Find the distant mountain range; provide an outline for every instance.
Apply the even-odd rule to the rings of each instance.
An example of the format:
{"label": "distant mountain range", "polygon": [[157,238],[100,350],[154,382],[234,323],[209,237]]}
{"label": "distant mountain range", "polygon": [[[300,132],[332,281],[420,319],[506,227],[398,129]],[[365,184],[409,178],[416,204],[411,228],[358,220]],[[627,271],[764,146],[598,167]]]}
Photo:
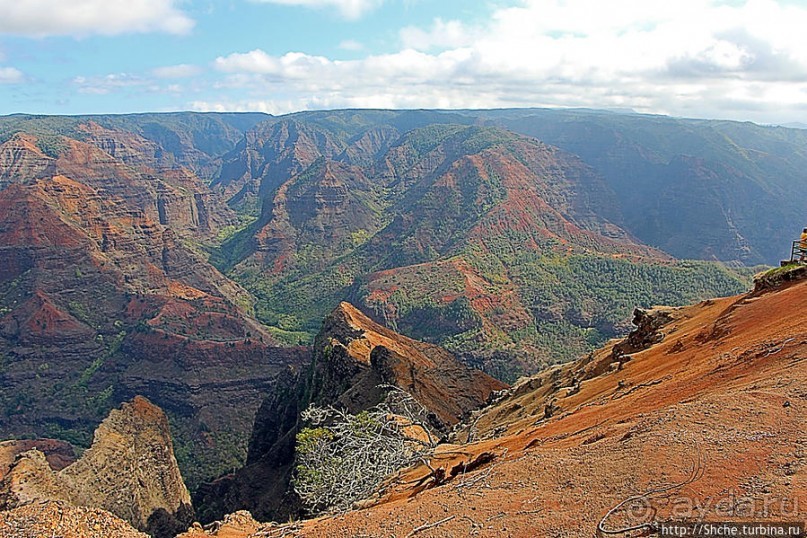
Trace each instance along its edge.
{"label": "distant mountain range", "polygon": [[393,330],[449,348],[466,362],[508,381],[546,365],[584,355],[608,338],[625,332],[634,305],[675,304],[743,291],[753,264],[777,263],[805,222],[801,193],[807,189],[807,131],[750,124],[576,110],[530,110],[416,111],[344,110],[287,115],[189,113],[70,117],[13,115],[0,118],[0,428],[0,437],[46,435],[88,446],[90,433],[111,408],[141,393],[166,410],[172,425],[178,459],[191,486],[243,464],[253,417],[278,376],[305,363],[323,318],[345,299]]}
{"label": "distant mountain range", "polygon": [[[109,118],[104,124],[67,118],[4,119],[26,131],[8,132],[0,149],[0,181],[6,182],[0,196],[0,429],[2,437],[44,435],[88,446],[93,428],[115,405],[138,394],[150,397],[171,411],[179,455],[183,463],[205,475],[238,464],[245,452],[253,415],[277,374],[304,356],[300,350],[276,348],[272,336],[251,317],[253,296],[210,265],[202,246],[214,241],[219,231],[238,222],[237,215],[207,187],[194,170],[204,171],[215,159],[205,151],[208,136],[231,137],[234,145],[239,132],[220,117],[188,116],[179,132],[171,131],[171,116],[158,126],[140,118]],[[201,477],[192,471],[186,474],[191,483]],[[126,131],[118,127],[120,121],[129,121]]]}
{"label": "distant mountain range", "polygon": [[781,124],[782,127],[797,129],[807,129],[807,124],[798,122],[793,122],[789,123]]}

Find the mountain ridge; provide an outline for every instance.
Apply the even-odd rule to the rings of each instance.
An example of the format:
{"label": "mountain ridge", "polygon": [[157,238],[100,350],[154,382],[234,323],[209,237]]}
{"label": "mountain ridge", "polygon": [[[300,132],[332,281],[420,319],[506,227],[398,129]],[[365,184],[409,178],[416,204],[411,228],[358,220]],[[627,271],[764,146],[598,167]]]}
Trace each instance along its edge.
{"label": "mountain ridge", "polygon": [[[742,290],[750,270],[734,271],[715,264],[671,260],[643,230],[673,238],[683,254],[712,258],[755,260],[770,258],[799,218],[790,208],[788,182],[801,168],[803,132],[748,125],[578,111],[415,111],[351,110],[300,113],[286,116],[181,113],[74,117],[0,116],[0,247],[0,374],[3,436],[54,436],[87,447],[92,430],[115,405],[142,393],[168,412],[185,476],[193,486],[245,463],[254,414],[286,370],[303,364],[324,316],[346,299],[384,325],[449,349],[463,360],[507,381],[589,352],[610,337],[622,335],[635,305],[650,306],[655,298],[671,305]],[[739,218],[743,196],[761,191],[775,214],[756,227]],[[707,189],[708,196],[688,196],[695,219],[665,198],[692,185]],[[624,196],[630,180],[643,195]],[[247,186],[249,204],[232,198]],[[633,161],[638,172],[621,175]],[[643,204],[657,212],[642,216]]]}
{"label": "mountain ridge", "polygon": [[199,515],[204,522],[222,518],[230,511],[248,510],[261,519],[279,520],[298,516],[304,512],[300,499],[292,488],[296,437],[303,427],[301,415],[309,406],[332,407],[356,414],[389,400],[391,390],[403,391],[424,409],[426,423],[436,436],[444,435],[472,411],[482,406],[493,392],[505,388],[505,384],[463,364],[451,353],[434,345],[416,341],[377,324],[351,304],[343,302],[325,318],[312,350],[310,362],[279,380],[272,394],[264,400],[256,415],[246,465],[232,473],[200,487],[194,498],[194,504],[203,508]]}
{"label": "mountain ridge", "polygon": [[[387,484],[386,493],[349,512],[291,524],[224,525],[221,530],[234,538],[258,537],[263,533],[291,536],[324,537],[418,533],[424,528],[448,536],[533,536],[547,532],[581,537],[632,526],[650,530],[655,522],[693,517],[703,521],[747,520],[757,523],[798,520],[803,512],[798,508],[807,497],[803,429],[806,389],[803,375],[806,338],[803,322],[807,283],[802,273],[798,278],[738,296],[709,300],[681,308],[661,308],[636,314],[637,327],[628,339],[614,341],[591,355],[525,379],[500,395],[491,405],[470,417],[452,440],[424,464],[404,470]],[[619,511],[620,504],[636,496],[642,497],[642,508]],[[192,538],[217,535],[197,528],[182,536]]]}
{"label": "mountain ridge", "polygon": [[[375,156],[358,167],[345,168],[339,161],[364,137],[340,138],[315,121],[312,128],[321,133],[319,147],[308,138],[299,151],[306,157],[282,185],[256,177],[269,190],[259,220],[222,245],[219,267],[256,294],[260,306],[256,313],[261,321],[299,339],[310,338],[322,316],[344,298],[361,305],[380,321],[413,329],[418,321],[405,318],[408,308],[401,308],[400,302],[414,303],[415,309],[441,309],[436,315],[446,320],[433,334],[421,336],[470,356],[489,371],[501,372],[492,362],[488,349],[504,348],[521,373],[560,358],[547,355],[548,340],[528,328],[534,322],[529,286],[511,277],[525,263],[552,266],[559,257],[589,259],[625,259],[639,265],[669,265],[671,271],[688,272],[696,281],[707,268],[692,271],[688,265],[675,265],[667,254],[644,245],[619,224],[622,219],[608,184],[594,169],[575,156],[531,138],[489,126],[436,123],[401,133],[390,125],[384,127],[391,138],[368,151]],[[526,334],[513,339],[498,319],[470,302],[444,301],[448,294],[410,282],[405,291],[414,296],[391,303],[385,299],[397,291],[366,296],[374,274],[399,271],[405,275],[427,266],[433,274],[459,263],[463,267],[462,278],[453,270],[432,280],[454,290],[465,276],[474,273],[471,280],[509,289],[511,308],[524,314]],[[574,341],[567,359],[586,347],[588,338],[603,339],[619,332],[613,325],[599,323],[597,336],[576,324],[563,330]],[[257,170],[285,169],[288,165],[273,161],[272,154]],[[327,172],[340,172],[341,183],[326,180]],[[726,280],[719,293],[740,291]],[[260,145],[260,133],[256,131],[254,143]],[[625,318],[631,310],[621,307]]]}
{"label": "mountain ridge", "polygon": [[[4,260],[0,261],[0,347],[2,384],[0,428],[4,435],[33,435],[64,438],[87,447],[90,432],[114,405],[143,393],[167,409],[174,419],[182,416],[183,431],[177,432],[180,454],[191,482],[207,477],[245,456],[251,417],[238,418],[236,402],[256,410],[275,374],[302,355],[303,351],[279,349],[270,333],[251,317],[253,296],[206,262],[206,254],[197,242],[208,242],[236,221],[233,212],[217,199],[193,171],[164,156],[156,144],[127,131],[112,131],[97,124],[74,124],[75,130],[86,135],[83,141],[60,135],[51,138],[53,155],[49,157],[36,143],[42,136],[13,134],[0,148],[0,176],[11,180],[0,188],[0,236]],[[206,396],[193,390],[204,371],[210,380],[218,380],[223,394]],[[47,163],[45,167],[19,167],[20,155],[33,155]],[[179,364],[196,363],[195,370],[184,370]]]}
{"label": "mountain ridge", "polygon": [[189,526],[193,518],[190,496],[183,482],[174,454],[167,418],[161,410],[142,397],[137,397],[111,413],[96,430],[92,446],[74,462],[57,471],[51,469],[43,453],[33,449],[18,456],[0,484],[0,510],[11,510],[27,505],[51,501],[61,501],[77,507],[96,508],[107,510],[156,538],[169,538]]}

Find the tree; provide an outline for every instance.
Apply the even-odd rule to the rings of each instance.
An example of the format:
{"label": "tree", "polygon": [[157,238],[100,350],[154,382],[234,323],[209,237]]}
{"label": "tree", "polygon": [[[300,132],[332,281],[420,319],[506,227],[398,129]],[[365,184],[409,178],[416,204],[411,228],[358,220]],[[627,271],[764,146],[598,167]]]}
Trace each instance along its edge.
{"label": "tree", "polygon": [[384,387],[392,390],[382,404],[354,415],[338,408],[310,406],[301,416],[310,425],[297,434],[295,473],[293,487],[311,513],[336,512],[350,509],[354,502],[367,498],[377,491],[386,478],[426,457],[433,450],[437,443],[425,420],[428,412],[407,393],[395,387]]}

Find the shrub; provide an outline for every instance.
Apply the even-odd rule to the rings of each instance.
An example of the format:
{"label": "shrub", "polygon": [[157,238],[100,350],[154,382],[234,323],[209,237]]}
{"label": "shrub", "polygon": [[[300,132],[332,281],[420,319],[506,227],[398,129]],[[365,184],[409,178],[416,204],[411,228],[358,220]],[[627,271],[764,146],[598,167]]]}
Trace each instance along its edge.
{"label": "shrub", "polygon": [[301,416],[311,426],[301,430],[297,435],[295,473],[292,486],[311,514],[349,510],[355,502],[369,497],[376,492],[387,477],[427,456],[437,444],[424,420],[427,412],[408,395],[396,388],[383,404],[354,415],[333,407],[310,406]]}

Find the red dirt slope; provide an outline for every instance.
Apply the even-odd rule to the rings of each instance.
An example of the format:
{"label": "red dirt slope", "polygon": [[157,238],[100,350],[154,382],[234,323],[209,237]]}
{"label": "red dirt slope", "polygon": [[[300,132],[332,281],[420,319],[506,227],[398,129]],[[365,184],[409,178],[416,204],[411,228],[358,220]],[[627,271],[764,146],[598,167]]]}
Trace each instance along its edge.
{"label": "red dirt slope", "polygon": [[[807,516],[807,285],[804,279],[772,291],[706,302],[644,318],[643,330],[628,342],[613,344],[577,362],[550,370],[515,386],[506,397],[479,415],[472,429],[457,435],[481,440],[465,445],[445,446],[430,464],[445,469],[448,479],[436,485],[425,467],[404,473],[379,505],[336,517],[314,520],[294,528],[265,527],[262,536],[339,537],[351,536],[420,537],[481,537],[594,536],[599,522],[615,505],[637,494],[688,482],[661,493],[652,493],[631,504],[631,510],[619,510],[604,521],[605,528],[614,529],[653,521],[703,517],[709,521],[804,521]],[[490,461],[464,474],[463,468],[482,457]],[[635,349],[653,343],[647,350]]]}

